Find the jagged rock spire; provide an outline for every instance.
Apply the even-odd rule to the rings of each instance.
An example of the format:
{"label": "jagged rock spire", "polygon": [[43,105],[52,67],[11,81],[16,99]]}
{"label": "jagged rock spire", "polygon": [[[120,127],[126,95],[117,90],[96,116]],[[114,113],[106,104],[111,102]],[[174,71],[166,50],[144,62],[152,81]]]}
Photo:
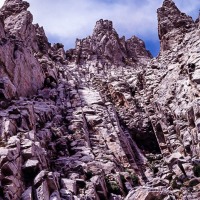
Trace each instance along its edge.
{"label": "jagged rock spire", "polygon": [[162,44],[165,43],[165,39],[168,38],[168,40],[175,35],[179,34],[182,32],[187,32],[187,30],[189,30],[194,26],[194,22],[193,19],[180,11],[172,0],[164,0],[162,7],[158,9],[157,13],[158,15],[158,32],[159,38],[161,41],[161,51],[168,49],[170,49],[169,45],[167,44]]}
{"label": "jagged rock spire", "polygon": [[22,0],[6,0],[3,6],[0,11],[0,15],[4,17],[2,18],[7,18],[9,16],[13,14],[17,14],[23,11],[23,10],[27,10],[29,6],[29,3]]}
{"label": "jagged rock spire", "polygon": [[[38,62],[35,58],[32,52],[39,52],[38,38],[36,32],[38,28],[32,24],[33,16],[27,9],[29,7],[29,3],[21,0],[6,0],[3,6],[0,10],[0,17],[2,21],[0,28],[1,28],[0,35],[1,36],[0,55],[1,64],[5,67],[0,73],[0,80],[4,85],[3,95],[6,99],[10,99],[17,96],[25,96],[36,93],[37,89],[42,87],[44,77],[42,69]],[[13,89],[11,93],[7,94],[11,89]]]}
{"label": "jagged rock spire", "polygon": [[174,4],[173,0],[164,0],[163,2],[163,6],[168,6],[170,3],[172,6],[172,3],[174,7],[175,3]]}
{"label": "jagged rock spire", "polygon": [[72,52],[78,55],[69,55],[71,54],[68,50],[69,57],[76,57],[78,62],[82,60],[82,61],[88,59],[92,59],[96,57],[100,60],[104,62],[108,62],[118,64],[126,64],[135,63],[139,61],[139,59],[141,63],[147,63],[152,56],[151,56],[150,52],[146,50],[144,42],[135,36],[128,40],[125,40],[125,37],[120,38],[116,31],[113,27],[112,21],[100,19],[96,24],[94,28],[92,36],[90,36],[84,39],[77,39],[76,44],[76,50]]}
{"label": "jagged rock spire", "polygon": [[102,30],[112,31],[113,27],[113,25],[112,21],[100,19],[100,20],[97,21],[95,26],[94,31],[95,32]]}

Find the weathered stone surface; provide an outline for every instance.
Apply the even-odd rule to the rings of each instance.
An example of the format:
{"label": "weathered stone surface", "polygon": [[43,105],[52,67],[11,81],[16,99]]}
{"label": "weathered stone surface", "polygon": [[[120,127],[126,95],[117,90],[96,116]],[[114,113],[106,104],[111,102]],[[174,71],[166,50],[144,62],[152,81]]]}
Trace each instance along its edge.
{"label": "weathered stone surface", "polygon": [[0,91],[1,95],[1,97],[3,100],[6,99],[10,100],[11,99],[16,96],[16,88],[12,83],[8,77],[3,77],[0,82],[1,87]]}
{"label": "weathered stone surface", "polygon": [[194,29],[194,22],[191,17],[186,15],[186,14],[181,12],[176,6],[173,0],[164,0],[162,7],[158,9],[158,31],[159,37],[161,41],[161,52],[168,50],[173,50],[176,46],[182,42],[184,35],[184,33],[190,32],[193,27]]}
{"label": "weathered stone surface", "polygon": [[37,90],[37,89],[41,88],[44,80],[44,75],[42,71],[42,68],[37,60],[33,54],[38,44],[34,41],[36,37],[36,32],[35,28],[32,24],[32,16],[28,10],[29,4],[21,0],[15,1],[8,0],[4,4],[0,11],[0,15],[2,16],[4,25],[3,29],[5,33],[1,33],[3,43],[0,47],[1,66],[0,81],[4,81],[4,88],[1,88],[2,92],[1,98],[9,99],[18,96],[25,96],[34,94]]}
{"label": "weathered stone surface", "polygon": [[45,200],[49,200],[50,194],[48,188],[47,182],[45,181],[43,182],[42,182],[40,186],[36,189],[36,198],[38,199]]}
{"label": "weathered stone surface", "polygon": [[[147,200],[160,199],[164,199],[166,196],[166,190],[165,192],[163,187],[162,189],[158,190],[149,188],[141,188],[143,187],[136,189],[138,190],[132,191],[130,192],[125,199],[126,200],[139,200],[137,199],[143,200]],[[163,189],[163,192],[162,190]]]}
{"label": "weathered stone surface", "polygon": [[66,189],[73,193],[74,194],[76,194],[77,190],[76,186],[76,182],[72,180],[68,179],[61,179],[61,184],[62,188]]}
{"label": "weathered stone surface", "polygon": [[33,200],[33,198],[32,187],[29,187],[28,189],[23,192],[21,199],[24,200]]}
{"label": "weathered stone surface", "polygon": [[152,59],[150,54],[145,48],[145,43],[135,36],[127,40],[124,37],[120,38],[114,29],[111,21],[105,20],[97,21],[92,35],[84,39],[76,41],[76,48],[65,52],[63,45],[59,43],[51,45],[48,41],[43,28],[38,25],[32,25],[32,16],[27,9],[29,4],[21,0],[6,0],[4,5],[0,11],[0,155],[0,199],[16,200],[20,199],[29,200],[65,200],[84,199],[93,200],[152,199],[177,200],[188,199],[195,200],[200,199],[199,185],[200,167],[199,141],[200,137],[199,82],[199,21],[194,22],[190,17],[180,12],[172,0],[164,0],[162,7],[158,11],[158,24],[161,49],[159,56]]}
{"label": "weathered stone surface", "polygon": [[[138,63],[145,64],[150,60],[151,56],[150,52],[145,49],[144,42],[135,36],[126,41],[125,37],[119,38],[117,33],[113,27],[113,23],[108,20],[99,19],[101,20],[97,21],[92,35],[84,39],[77,39],[76,44],[76,49],[67,51],[67,56],[69,60],[75,60],[76,63],[83,62],[87,60],[98,60],[103,59],[103,67],[105,67],[105,61],[110,62],[119,65]],[[95,65],[98,67],[98,64]]]}

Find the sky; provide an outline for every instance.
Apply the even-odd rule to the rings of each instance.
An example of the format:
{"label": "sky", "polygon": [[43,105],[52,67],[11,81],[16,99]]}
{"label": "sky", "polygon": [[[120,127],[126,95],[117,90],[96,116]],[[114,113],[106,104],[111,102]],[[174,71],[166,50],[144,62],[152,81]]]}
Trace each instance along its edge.
{"label": "sky", "polygon": [[[30,4],[30,10],[34,17],[34,23],[39,23],[40,26],[43,26],[50,43],[55,43],[59,42],[64,44],[65,49],[74,48],[76,38],[84,38],[92,34],[96,21],[100,19],[107,19],[113,21],[113,24],[120,37],[124,35],[128,40],[131,36],[135,35],[144,41],[148,50],[155,56],[159,53],[159,42],[157,30],[157,16],[156,11],[162,4],[163,0],[55,0],[27,0]],[[180,10],[193,17],[194,21],[198,17],[200,6],[200,0],[174,0],[174,1]],[[4,0],[0,0],[0,7],[4,2]]]}

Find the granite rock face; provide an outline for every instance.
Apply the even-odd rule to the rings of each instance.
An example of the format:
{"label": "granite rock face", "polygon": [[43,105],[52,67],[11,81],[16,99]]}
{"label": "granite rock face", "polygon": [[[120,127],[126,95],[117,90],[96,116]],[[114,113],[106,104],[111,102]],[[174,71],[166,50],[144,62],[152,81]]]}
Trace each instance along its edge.
{"label": "granite rock face", "polygon": [[114,29],[111,21],[105,20],[99,20],[96,24],[92,35],[84,39],[77,39],[75,49],[65,51],[63,45],[59,43],[51,45],[48,40],[42,27],[32,24],[32,16],[27,9],[29,4],[21,0],[7,0],[0,11],[1,18],[0,23],[0,158],[0,200],[67,200],[82,199],[93,200],[136,200],[173,199],[178,200],[187,199],[196,200],[200,198],[200,176],[199,133],[200,128],[199,102],[200,66],[199,50],[200,38],[199,19],[195,23],[191,18],[180,12],[172,0],[165,0],[162,7],[158,11],[158,24],[161,49],[158,58],[153,58],[146,48],[143,41],[134,36],[127,40],[120,38]]}
{"label": "granite rock face", "polygon": [[[36,29],[34,25],[32,25],[32,15],[27,9],[29,5],[27,2],[19,1],[21,0],[15,1],[7,0],[0,11],[1,19],[2,19],[0,27],[1,28],[0,57],[0,66],[1,64],[0,73],[0,80],[2,84],[1,93],[1,98],[10,99],[16,97],[23,96],[32,95],[42,86],[44,79],[44,75],[41,67],[38,61],[34,56],[34,52],[38,52],[38,45],[36,41]],[[9,89],[11,92],[7,93]]]}
{"label": "granite rock face", "polygon": [[185,33],[189,32],[193,29],[195,28],[195,24],[192,18],[179,10],[173,1],[174,0],[164,0],[162,7],[158,9],[157,14],[158,12],[158,34],[161,42],[160,53],[161,53],[166,50],[173,50],[178,45],[183,42],[182,41]]}
{"label": "granite rock face", "polygon": [[97,21],[92,35],[84,39],[77,39],[76,44],[76,48],[68,51],[69,55],[70,61],[74,60],[78,63],[82,63],[85,61],[97,59],[102,61],[103,63],[110,62],[116,65],[124,65],[129,63],[145,64],[149,61],[152,56],[145,48],[144,42],[135,36],[128,40],[125,40],[125,37],[120,38],[115,30],[111,21],[107,20],[99,19],[101,20]]}

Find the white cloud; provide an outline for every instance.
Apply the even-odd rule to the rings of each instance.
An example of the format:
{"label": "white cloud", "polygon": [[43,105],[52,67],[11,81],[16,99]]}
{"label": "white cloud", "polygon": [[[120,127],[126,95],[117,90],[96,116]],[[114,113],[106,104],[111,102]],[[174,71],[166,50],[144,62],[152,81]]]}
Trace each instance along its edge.
{"label": "white cloud", "polygon": [[0,0],[0,7],[3,5],[4,1],[5,0]]}
{"label": "white cloud", "polygon": [[31,5],[30,9],[34,16],[35,22],[38,22],[45,27],[46,32],[52,35],[56,35],[60,37],[66,37],[66,38],[74,36],[77,37],[84,37],[91,33],[96,21],[101,18],[106,19],[113,20],[114,26],[118,31],[120,35],[124,34],[130,37],[132,34],[141,35],[151,35],[156,33],[156,8],[161,4],[161,0],[159,0],[149,3],[149,1],[143,5],[137,5],[136,1],[125,0],[117,1],[117,3],[109,4],[104,3],[104,1],[90,0],[66,0],[57,0],[56,3],[49,3],[49,0],[43,0],[42,2],[38,0],[29,0]]}
{"label": "white cloud", "polygon": [[[71,40],[75,41],[75,38],[82,38],[92,33],[92,30],[94,26],[96,21],[101,18],[106,19],[112,20],[116,29],[120,35],[124,35],[127,37],[131,37],[131,35],[137,35],[143,38],[147,38],[152,39],[157,36],[157,19],[156,12],[157,8],[161,6],[163,0],[141,0],[139,4],[137,0],[121,0],[111,1],[109,4],[108,1],[96,0],[59,0],[55,1],[51,0],[27,0],[31,5],[30,9],[34,16],[34,22],[39,22],[40,25],[43,25],[48,35],[48,34],[59,38],[59,40],[66,40],[71,41]],[[180,9],[188,14],[192,14],[194,17],[194,10],[196,10],[200,4],[197,0],[175,0]],[[65,44],[67,43],[63,41]]]}
{"label": "white cloud", "polygon": [[[47,35],[51,41],[55,41],[62,42],[68,48],[74,46],[75,38],[83,38],[91,34],[96,21],[102,18],[112,20],[114,24],[114,28],[116,29],[120,36],[125,35],[127,39],[133,35],[136,35],[146,40],[157,40],[157,16],[156,12],[157,8],[161,6],[163,0],[89,0],[27,0],[30,4],[30,10],[34,17],[34,23],[39,23],[40,26],[43,26]],[[175,0],[176,3],[181,10],[194,17],[198,16],[198,10],[200,6],[200,2],[196,0]],[[0,0],[0,5],[5,1]]]}

